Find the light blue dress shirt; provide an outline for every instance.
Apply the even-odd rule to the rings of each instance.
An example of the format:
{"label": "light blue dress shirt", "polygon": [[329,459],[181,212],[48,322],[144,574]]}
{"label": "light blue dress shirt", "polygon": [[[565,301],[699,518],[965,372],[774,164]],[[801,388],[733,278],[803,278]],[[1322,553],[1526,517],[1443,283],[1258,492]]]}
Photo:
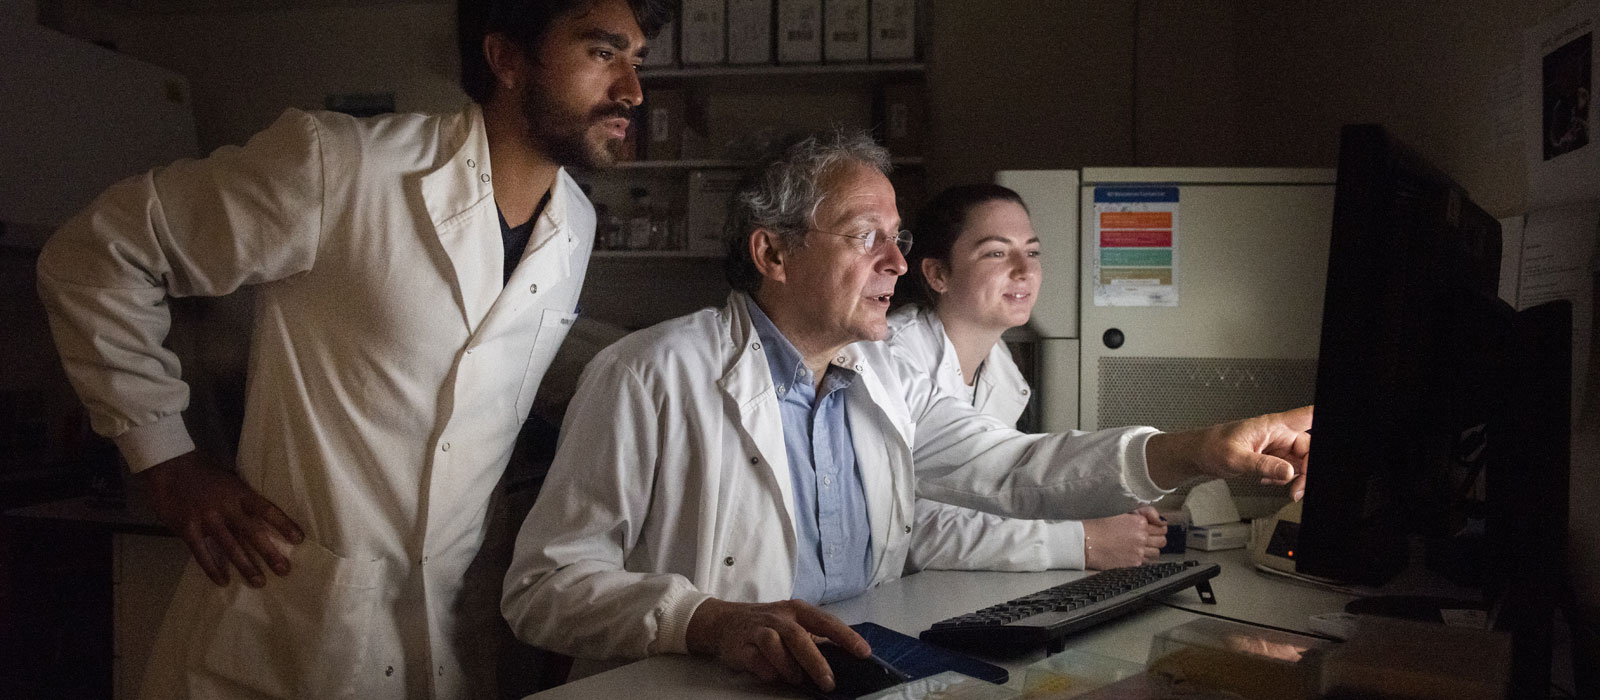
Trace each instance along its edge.
{"label": "light blue dress shirt", "polygon": [[801,355],[751,299],[747,304],[770,368],[779,404],[793,493],[798,550],[792,596],[817,605],[852,597],[869,588],[873,561],[870,523],[850,431],[844,391],[858,376],[847,368],[829,364],[819,390],[813,386],[813,373],[804,365]]}

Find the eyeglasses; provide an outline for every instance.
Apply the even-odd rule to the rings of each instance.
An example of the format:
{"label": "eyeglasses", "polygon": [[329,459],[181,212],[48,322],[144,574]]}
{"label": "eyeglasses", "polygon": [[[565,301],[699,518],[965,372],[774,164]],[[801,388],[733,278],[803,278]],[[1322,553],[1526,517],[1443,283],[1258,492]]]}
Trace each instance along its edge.
{"label": "eyeglasses", "polygon": [[911,232],[904,229],[892,234],[876,229],[872,229],[861,233],[850,234],[836,233],[819,229],[812,229],[813,231],[841,237],[857,239],[861,242],[861,253],[866,254],[875,254],[881,252],[885,244],[891,242],[898,248],[903,256],[908,255],[911,249],[913,240]]}

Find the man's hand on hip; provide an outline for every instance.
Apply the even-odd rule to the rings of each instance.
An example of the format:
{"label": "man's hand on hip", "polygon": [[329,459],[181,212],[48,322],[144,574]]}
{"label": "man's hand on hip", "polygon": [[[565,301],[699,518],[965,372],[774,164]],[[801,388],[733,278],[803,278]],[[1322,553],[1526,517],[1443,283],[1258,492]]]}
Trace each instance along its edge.
{"label": "man's hand on hip", "polygon": [[793,600],[760,604],[733,603],[711,598],[701,603],[690,620],[686,641],[690,652],[716,658],[729,667],[750,672],[766,681],[782,680],[801,686],[807,676],[826,693],[835,687],[832,671],[816,645],[816,637],[828,638],[856,657],[865,658],[872,652],[868,643],[846,624],[831,615],[803,601]]}
{"label": "man's hand on hip", "polygon": [[236,568],[250,586],[260,587],[266,584],[260,564],[264,564],[280,576],[289,575],[290,563],[275,539],[297,544],[305,539],[298,525],[277,507],[246,484],[234,473],[214,465],[195,452],[189,452],[136,473],[147,488],[152,505],[161,521],[181,537],[207,575],[219,586],[227,585],[229,565]]}

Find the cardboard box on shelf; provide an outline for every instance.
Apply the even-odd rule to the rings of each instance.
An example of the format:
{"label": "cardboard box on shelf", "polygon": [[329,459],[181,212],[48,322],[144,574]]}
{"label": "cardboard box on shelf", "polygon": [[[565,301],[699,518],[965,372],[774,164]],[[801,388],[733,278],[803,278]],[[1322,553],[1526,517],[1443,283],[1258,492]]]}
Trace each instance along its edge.
{"label": "cardboard box on shelf", "polygon": [[915,56],[916,27],[915,22],[915,0],[871,0],[871,41],[870,54],[873,61],[913,60]]}
{"label": "cardboard box on shelf", "polygon": [[676,160],[682,158],[683,133],[688,111],[686,91],[680,89],[652,89],[646,97],[643,107],[647,114],[646,125],[649,136],[645,145],[645,158],[652,160]]}
{"label": "cardboard box on shelf", "polygon": [[686,209],[686,251],[712,254],[724,252],[724,225],[729,209],[730,198],[743,175],[739,170],[695,170],[690,172]]}
{"label": "cardboard box on shelf", "polygon": [[777,50],[779,63],[816,63],[822,61],[822,0],[778,0],[778,27]]}
{"label": "cardboard box on shelf", "polygon": [[869,57],[870,36],[869,29],[869,0],[826,0],[824,15],[825,26],[824,39],[824,61],[831,63],[866,61]]}
{"label": "cardboard box on shelf", "polygon": [[878,121],[881,126],[883,144],[895,157],[917,157],[923,155],[927,118],[927,108],[923,87],[915,84],[893,83],[880,87]]}
{"label": "cardboard box on shelf", "polygon": [[726,0],[682,0],[681,61],[686,65],[707,65],[724,63],[726,54]]}
{"label": "cardboard box on shelf", "polygon": [[728,63],[733,64],[758,64],[771,63],[773,56],[773,0],[728,0],[727,16],[728,36]]}

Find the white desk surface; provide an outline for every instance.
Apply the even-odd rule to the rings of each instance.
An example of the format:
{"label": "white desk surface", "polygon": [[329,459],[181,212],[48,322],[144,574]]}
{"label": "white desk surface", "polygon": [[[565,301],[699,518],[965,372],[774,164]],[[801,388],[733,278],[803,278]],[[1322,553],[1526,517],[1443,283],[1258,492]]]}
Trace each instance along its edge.
{"label": "white desk surface", "polygon": [[[857,597],[824,607],[848,624],[871,621],[914,637],[934,622],[1092,574],[1076,570],[1022,573],[926,571],[880,586]],[[1340,611],[1353,596],[1255,571],[1244,549],[1212,553],[1192,551],[1182,555],[1166,555],[1163,560],[1195,560],[1221,563],[1223,572],[1211,581],[1218,604],[1203,604],[1193,587],[1166,597],[1168,603],[1209,613],[1297,631],[1310,631],[1307,622],[1309,615]],[[752,676],[727,669],[714,660],[678,655],[653,657],[530,696],[529,700],[557,700],[604,697],[626,697],[647,688],[652,698],[682,699],[806,698],[799,690],[759,681]],[[1196,613],[1156,605],[1070,637],[1066,647],[1145,664],[1151,641],[1156,634],[1199,617]],[[1021,658],[987,659],[1012,671],[1012,684],[1020,684],[1023,668],[1045,657],[1042,650]]]}

